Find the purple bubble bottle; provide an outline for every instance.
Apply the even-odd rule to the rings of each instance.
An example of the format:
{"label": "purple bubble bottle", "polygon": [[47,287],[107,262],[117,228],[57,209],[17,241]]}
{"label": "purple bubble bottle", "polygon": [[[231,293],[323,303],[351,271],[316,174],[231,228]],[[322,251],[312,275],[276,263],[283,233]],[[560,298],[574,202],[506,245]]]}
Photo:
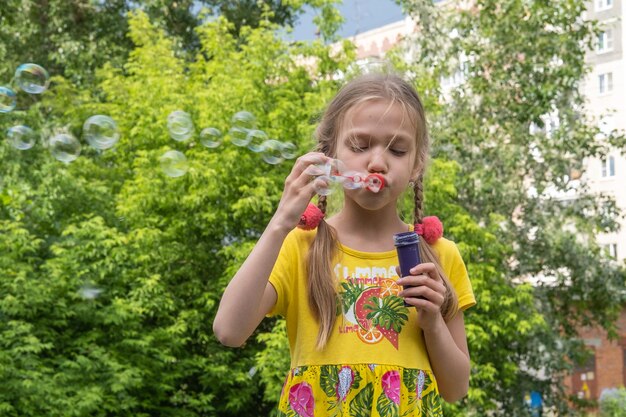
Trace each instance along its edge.
{"label": "purple bubble bottle", "polygon": [[[403,277],[410,275],[410,269],[421,263],[418,244],[419,242],[419,236],[413,231],[408,232],[404,232],[396,234],[393,237],[399,259],[401,276]],[[405,302],[405,306],[411,306]]]}

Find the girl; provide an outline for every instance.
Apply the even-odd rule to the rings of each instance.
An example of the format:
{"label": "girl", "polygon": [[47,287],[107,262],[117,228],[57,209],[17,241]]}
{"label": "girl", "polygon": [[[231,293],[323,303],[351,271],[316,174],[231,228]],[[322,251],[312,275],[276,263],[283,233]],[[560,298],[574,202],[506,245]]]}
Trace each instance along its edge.
{"label": "girl", "polygon": [[[286,416],[442,416],[441,399],[452,402],[464,397],[468,391],[470,363],[462,311],[476,303],[465,266],[454,243],[441,237],[441,225],[435,217],[425,221],[422,214],[422,180],[429,148],[429,143],[423,107],[415,90],[399,77],[390,75],[368,75],[355,79],[344,86],[329,106],[317,130],[318,149],[299,158],[286,180],[283,194],[275,213],[257,244],[225,290],[213,326],[217,338],[226,346],[241,346],[267,314],[286,316],[291,356],[291,370],[287,376],[279,404],[279,414]],[[345,201],[338,214],[315,225],[302,215],[322,178],[312,179],[310,166],[328,164],[333,158],[342,161],[348,170],[381,176],[384,186],[378,193],[366,188],[344,191]],[[411,269],[410,275],[399,278],[393,234],[414,230],[423,236],[420,243],[421,264]],[[409,184],[415,191],[415,225],[406,225],[397,212],[398,199]],[[321,218],[326,208],[326,197],[319,196],[318,205]],[[302,219],[314,230],[295,228]]]}

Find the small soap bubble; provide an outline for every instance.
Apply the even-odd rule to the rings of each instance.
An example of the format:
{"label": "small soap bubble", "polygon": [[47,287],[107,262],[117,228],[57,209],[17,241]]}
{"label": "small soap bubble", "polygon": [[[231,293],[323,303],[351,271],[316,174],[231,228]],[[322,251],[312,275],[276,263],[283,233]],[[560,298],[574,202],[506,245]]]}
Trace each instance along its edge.
{"label": "small soap bubble", "polygon": [[173,150],[168,151],[160,157],[160,161],[163,172],[170,177],[174,178],[179,177],[183,175],[187,172],[189,167],[187,159],[183,153]]}
{"label": "small soap bubble", "polygon": [[342,184],[345,189],[351,190],[363,188],[365,184],[366,175],[358,172],[352,171],[345,171],[344,174]]}
{"label": "small soap bubble", "polygon": [[110,117],[103,115],[95,115],[86,120],[83,126],[83,134],[88,143],[95,149],[104,150],[111,148],[118,142],[120,135],[115,121]]}
{"label": "small soap bubble", "polygon": [[368,190],[374,193],[378,193],[381,189],[383,185],[381,179],[375,176],[368,176],[366,179],[366,183],[365,185]]}
{"label": "small soap bubble", "polygon": [[176,110],[168,115],[167,127],[171,137],[173,139],[180,142],[183,142],[189,139],[193,134],[194,129],[192,120],[189,114],[181,110]]}
{"label": "small soap bubble", "polygon": [[253,366],[248,372],[248,375],[251,379],[257,372],[257,368]]}
{"label": "small soap bubble", "polygon": [[78,292],[82,299],[92,300],[100,296],[100,295],[103,291],[103,290],[94,286],[90,284],[85,284],[80,288]]}
{"label": "small soap bubble", "polygon": [[74,136],[68,133],[60,133],[53,136],[49,139],[49,149],[54,158],[62,162],[68,163],[77,159],[81,152],[81,144]]}
{"label": "small soap bubble", "polygon": [[222,133],[218,128],[209,127],[202,130],[200,134],[200,141],[202,145],[208,148],[216,148],[220,146],[222,142]]}
{"label": "small soap bubble", "polygon": [[244,128],[233,126],[229,131],[230,141],[235,145],[241,147],[247,146],[252,138],[253,137],[249,136],[250,130]]}
{"label": "small soap bubble", "polygon": [[262,152],[264,148],[263,147],[263,143],[268,140],[268,135],[264,131],[260,130],[253,129],[248,132],[248,136],[249,136],[247,148],[253,152],[258,153]]}
{"label": "small soap bubble", "polygon": [[233,127],[237,127],[242,129],[251,130],[256,128],[256,117],[251,113],[247,111],[241,111],[232,116],[231,120]]}
{"label": "small soap bubble", "polygon": [[281,154],[284,159],[292,159],[296,157],[297,155],[297,146],[294,144],[290,142],[285,142],[281,143]]}
{"label": "small soap bubble", "polygon": [[271,139],[263,142],[263,148],[262,157],[265,162],[269,164],[275,165],[280,163],[283,161],[282,148],[282,143],[277,140]]}
{"label": "small soap bubble", "polygon": [[335,181],[330,177],[326,175],[321,175],[323,176],[319,176],[313,180],[313,185],[315,192],[319,195],[323,196],[327,196],[333,194],[337,190],[337,186],[338,182]]}
{"label": "small soap bubble", "polygon": [[0,86],[0,113],[7,113],[12,111],[16,106],[17,101],[16,100],[16,94],[13,90],[9,88],[4,86]]}
{"label": "small soap bubble", "polygon": [[48,72],[42,67],[36,64],[30,63],[19,65],[15,73],[15,79],[16,83],[20,89],[30,94],[40,94],[47,90],[50,81]]}
{"label": "small soap bubble", "polygon": [[8,129],[7,134],[7,138],[10,144],[15,148],[19,150],[27,150],[32,148],[36,142],[37,136],[34,131],[30,128],[26,126],[22,125],[17,125]]}

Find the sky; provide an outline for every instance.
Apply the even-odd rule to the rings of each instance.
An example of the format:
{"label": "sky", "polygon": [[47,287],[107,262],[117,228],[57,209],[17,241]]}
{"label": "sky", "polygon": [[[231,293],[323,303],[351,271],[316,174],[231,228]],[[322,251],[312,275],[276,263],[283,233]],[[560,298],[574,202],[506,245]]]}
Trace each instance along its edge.
{"label": "sky", "polygon": [[[343,37],[348,37],[394,22],[404,19],[401,8],[394,0],[343,0],[343,4],[339,5],[338,8],[345,19],[344,26],[339,30],[339,35]],[[298,23],[295,26],[292,37],[297,40],[311,40],[316,38],[315,34],[316,28],[312,21],[315,14],[311,9],[307,9],[304,14],[300,16]]]}

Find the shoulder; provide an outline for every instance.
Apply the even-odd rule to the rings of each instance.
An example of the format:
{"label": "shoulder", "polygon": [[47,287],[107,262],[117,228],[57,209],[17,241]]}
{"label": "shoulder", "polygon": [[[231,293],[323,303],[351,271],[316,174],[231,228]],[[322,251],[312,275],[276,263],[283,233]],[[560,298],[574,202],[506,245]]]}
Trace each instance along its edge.
{"label": "shoulder", "polygon": [[442,237],[430,246],[436,251],[440,258],[452,258],[461,257],[460,253],[457,246],[453,241],[443,237]]}
{"label": "shoulder", "polygon": [[299,246],[309,246],[314,239],[317,233],[317,229],[311,230],[304,230],[300,228],[294,228],[287,236],[285,239],[285,244]]}

